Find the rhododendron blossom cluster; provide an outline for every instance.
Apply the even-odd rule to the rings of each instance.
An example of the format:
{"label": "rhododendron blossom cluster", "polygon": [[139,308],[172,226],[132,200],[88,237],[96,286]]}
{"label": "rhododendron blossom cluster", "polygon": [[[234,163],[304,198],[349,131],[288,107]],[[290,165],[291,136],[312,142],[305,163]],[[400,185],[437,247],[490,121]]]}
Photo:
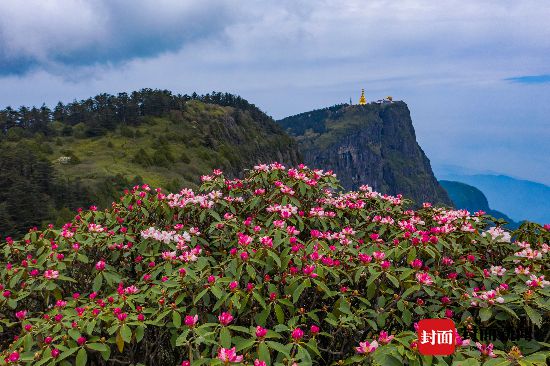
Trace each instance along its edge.
{"label": "rhododendron blossom cluster", "polygon": [[[423,203],[416,207],[404,197],[378,193],[366,185],[355,192],[341,192],[333,172],[299,167],[289,169],[279,163],[257,165],[237,180],[226,176],[219,169],[201,177],[202,187],[169,194],[145,185],[135,186],[107,209],[80,210],[73,220],[57,229],[52,225],[41,231],[32,228],[22,240],[2,239],[0,254],[0,365],[110,364],[180,365],[184,366],[207,365],[450,365],[545,365],[548,354],[547,323],[550,306],[549,257],[550,227],[525,222],[517,231],[509,232],[490,216]],[[456,351],[452,357],[426,357],[419,354],[415,323],[425,318],[451,318],[456,325]],[[530,343],[511,341],[507,343],[480,339],[480,330],[493,327],[526,331],[538,338]]]}

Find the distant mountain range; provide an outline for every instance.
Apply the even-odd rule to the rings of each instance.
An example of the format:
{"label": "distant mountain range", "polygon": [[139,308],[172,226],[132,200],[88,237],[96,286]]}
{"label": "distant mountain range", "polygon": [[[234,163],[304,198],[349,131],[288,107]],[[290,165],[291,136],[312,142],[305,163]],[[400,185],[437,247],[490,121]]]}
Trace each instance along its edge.
{"label": "distant mountain range", "polygon": [[514,222],[510,217],[499,211],[491,209],[487,199],[483,192],[478,189],[477,188],[467,184],[455,181],[440,180],[439,182],[448,193],[456,208],[465,209],[473,213],[479,211],[483,211],[492,216],[498,219],[503,219],[508,222],[507,228],[514,229],[519,226],[519,223]]}
{"label": "distant mountain range", "polygon": [[527,220],[543,224],[550,223],[550,187],[546,185],[526,180],[521,180],[504,175],[488,174],[463,174],[459,172],[452,173],[448,170],[438,170],[438,178],[442,180],[462,182],[475,187],[482,191],[487,198],[489,206],[494,209],[505,213],[515,221],[520,221]]}

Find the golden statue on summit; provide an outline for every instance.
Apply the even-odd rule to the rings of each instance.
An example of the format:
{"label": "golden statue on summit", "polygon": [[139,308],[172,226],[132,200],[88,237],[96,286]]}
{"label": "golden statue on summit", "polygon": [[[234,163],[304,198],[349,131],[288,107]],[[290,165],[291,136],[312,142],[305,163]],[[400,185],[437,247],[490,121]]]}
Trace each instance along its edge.
{"label": "golden statue on summit", "polygon": [[366,99],[364,93],[364,89],[362,89],[362,91],[359,101],[359,105],[365,105],[367,104]]}

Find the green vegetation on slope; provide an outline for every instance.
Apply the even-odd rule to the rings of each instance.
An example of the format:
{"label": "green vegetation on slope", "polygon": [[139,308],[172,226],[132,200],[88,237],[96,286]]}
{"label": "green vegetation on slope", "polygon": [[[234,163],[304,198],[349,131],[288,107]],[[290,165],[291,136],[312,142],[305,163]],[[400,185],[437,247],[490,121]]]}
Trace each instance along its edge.
{"label": "green vegetation on slope", "polygon": [[[245,168],[260,162],[276,160],[294,164],[297,159],[295,143],[271,118],[238,97],[230,96],[225,98],[172,96],[169,92],[160,92],[168,101],[163,103],[155,102],[148,106],[142,102],[135,104],[141,106],[138,114],[129,113],[131,103],[120,109],[109,108],[124,98],[112,97],[109,103],[92,107],[94,100],[75,102],[76,106],[60,108],[63,112],[52,112],[44,121],[31,118],[20,110],[14,119],[12,110],[0,111],[4,134],[0,134],[0,185],[2,189],[0,209],[0,235],[19,235],[32,226],[38,226],[49,220],[59,225],[74,216],[73,210],[93,203],[105,207],[118,198],[124,189],[143,182],[175,191],[183,187],[196,187],[199,182],[196,178],[217,167],[231,176],[235,176]],[[24,188],[28,202],[9,198],[23,196],[19,193]],[[143,90],[141,99],[158,92]]]}

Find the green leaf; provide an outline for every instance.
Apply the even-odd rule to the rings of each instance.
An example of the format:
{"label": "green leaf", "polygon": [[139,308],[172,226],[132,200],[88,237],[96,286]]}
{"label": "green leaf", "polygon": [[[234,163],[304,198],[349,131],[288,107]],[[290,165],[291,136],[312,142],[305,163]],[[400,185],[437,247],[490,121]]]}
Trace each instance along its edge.
{"label": "green leaf", "polygon": [[375,284],[373,283],[372,283],[368,286],[367,287],[367,297],[368,299],[372,299],[375,295],[377,288]]}
{"label": "green leaf", "polygon": [[280,305],[279,304],[275,304],[274,308],[275,310],[276,317],[279,324],[284,324],[285,319],[284,312]]}
{"label": "green leaf", "polygon": [[105,352],[108,348],[105,344],[99,343],[87,343],[86,346],[89,349],[101,352]]}
{"label": "green leaf", "polygon": [[478,360],[473,358],[470,358],[462,360],[458,361],[454,361],[452,365],[453,366],[479,366],[480,364]]}
{"label": "green leaf", "polygon": [[373,271],[375,273],[371,273],[371,275],[367,281],[366,285],[367,287],[371,285],[381,274],[383,272],[379,272]]}
{"label": "green leaf", "polygon": [[65,351],[60,354],[56,361],[59,362],[64,359],[70,356],[75,353],[75,352],[79,350],[78,346],[73,348],[69,348],[69,349]]}
{"label": "green leaf", "polygon": [[187,342],[187,334],[188,336],[190,329],[189,331],[189,328],[185,330],[177,337],[176,342],[176,347],[177,347],[181,346]]}
{"label": "green leaf", "polygon": [[254,298],[259,302],[262,307],[263,308],[265,309],[267,305],[266,305],[265,301],[262,297],[258,292],[254,290],[253,293],[252,292]]}
{"label": "green leaf", "polygon": [[504,305],[498,304],[493,305],[505,311],[509,314],[513,316],[517,319],[519,320],[519,318],[517,314],[510,308]]}
{"label": "green leaf", "polygon": [[279,256],[277,254],[270,250],[267,250],[268,255],[274,260],[279,268],[281,267],[281,262]]}
{"label": "green leaf", "polygon": [[83,348],[81,348],[78,352],[76,359],[75,366],[82,366],[86,365],[87,361],[87,353],[85,349]]}
{"label": "green leaf", "polygon": [[142,340],[144,336],[145,328],[144,326],[137,326],[135,330],[135,338],[138,343]]}
{"label": "green leaf", "polygon": [[[539,352],[526,356],[523,360],[523,361],[531,363],[533,365],[539,366],[543,366],[547,365],[546,360],[548,358],[549,354],[548,352]],[[524,365],[521,360],[519,365]]]}
{"label": "green leaf", "polygon": [[410,287],[401,295],[401,298],[405,301],[408,296],[417,291],[420,290],[421,286],[419,285],[415,285]]}
{"label": "green leaf", "polygon": [[272,341],[266,341],[267,346],[272,349],[287,356],[288,357],[290,357],[289,349],[280,343]]}
{"label": "green leaf", "polygon": [[[105,351],[101,352],[101,357],[102,355],[103,360],[108,361],[110,359],[111,353],[111,348],[108,347]],[[123,345],[124,345],[123,341],[122,344]]]}
{"label": "green leaf", "polygon": [[263,311],[256,315],[255,319],[258,324],[258,325],[265,326],[267,317],[269,316],[270,312],[270,307],[266,307]]}
{"label": "green leaf", "polygon": [[117,333],[115,341],[117,345],[119,352],[122,353],[124,348],[124,341],[121,335],[120,331]]}
{"label": "green leaf", "polygon": [[255,279],[256,277],[256,272],[253,266],[247,264],[245,267],[247,272],[251,279]]}
{"label": "green leaf", "polygon": [[129,343],[131,342],[132,334],[132,332],[129,326],[125,324],[123,324],[120,329],[120,334],[124,342]]}
{"label": "green leaf", "polygon": [[220,343],[222,347],[226,348],[230,348],[231,346],[231,335],[230,330],[226,327],[222,327],[222,328],[220,332]]}
{"label": "green leaf", "polygon": [[209,290],[209,288],[206,288],[200,292],[195,298],[194,300],[194,304],[197,304],[200,300]]}
{"label": "green leaf", "polygon": [[262,342],[262,343],[259,344],[258,349],[258,358],[263,361],[264,361],[269,365],[271,360],[270,357],[270,353],[269,349],[266,344]]}
{"label": "green leaf", "polygon": [[394,286],[394,287],[398,288],[400,287],[399,285],[399,281],[393,276],[388,273],[386,273],[386,276],[391,282]]}
{"label": "green leaf", "polygon": [[538,327],[540,328],[542,324],[542,316],[538,311],[527,305],[526,306],[525,304],[524,309],[532,322]]}
{"label": "green leaf", "polygon": [[95,320],[91,320],[87,325],[86,328],[86,332],[91,335],[95,327],[96,323],[96,321]]}
{"label": "green leaf", "polygon": [[76,329],[72,328],[67,331],[68,335],[76,341],[81,335],[79,331]]}
{"label": "green leaf", "polygon": [[416,249],[413,245],[412,248],[409,252],[407,256],[407,263],[409,263],[416,259],[417,253],[416,254]]}
{"label": "green leaf", "polygon": [[214,285],[210,287],[212,294],[217,297],[216,298],[220,299],[223,295],[223,293],[221,289],[220,289],[215,285]]}
{"label": "green leaf", "polygon": [[402,313],[402,319],[405,324],[410,325],[412,320],[412,316],[411,312],[408,309],[404,309]]}
{"label": "green leaf", "polygon": [[172,315],[172,319],[173,323],[176,328],[180,328],[182,323],[181,315],[177,311],[173,311]]}
{"label": "green leaf", "polygon": [[487,321],[492,317],[492,313],[491,309],[487,308],[481,308],[479,311],[480,320],[483,321]]}
{"label": "green leaf", "polygon": [[254,338],[250,338],[252,339],[245,339],[240,342],[236,345],[236,351],[241,351],[244,349],[251,348],[249,347],[253,346],[256,341]]}
{"label": "green leaf", "polygon": [[484,363],[483,366],[507,366],[512,364],[507,360],[502,358],[491,358]]}
{"label": "green leaf", "polygon": [[218,222],[221,222],[222,220],[220,216],[216,211],[212,210],[209,211],[209,212],[212,217]]}
{"label": "green leaf", "polygon": [[92,291],[97,292],[100,290],[103,282],[103,277],[101,272],[97,274],[93,281],[92,290]]}
{"label": "green leaf", "polygon": [[299,300],[300,296],[301,295],[305,288],[310,286],[310,281],[308,280],[306,280],[299,284],[299,285],[295,290],[293,294],[293,303],[295,303]]}

